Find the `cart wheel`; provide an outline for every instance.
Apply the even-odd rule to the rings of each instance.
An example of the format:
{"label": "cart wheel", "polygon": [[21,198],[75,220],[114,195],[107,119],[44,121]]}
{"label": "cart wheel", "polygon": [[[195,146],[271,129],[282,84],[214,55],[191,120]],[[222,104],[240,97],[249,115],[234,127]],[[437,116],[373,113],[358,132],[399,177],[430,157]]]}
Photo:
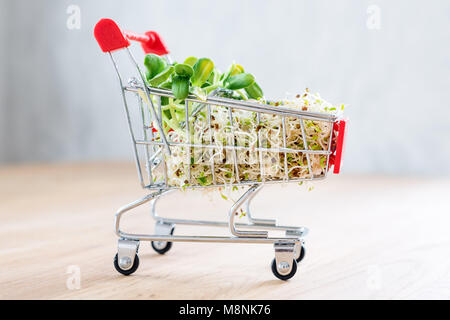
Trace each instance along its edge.
{"label": "cart wheel", "polygon": [[127,270],[123,270],[119,265],[118,258],[118,254],[116,254],[114,260],[114,266],[116,270],[120,273],[124,275],[130,275],[136,271],[139,265],[139,258],[137,254],[135,256],[133,264],[131,268]]}
{"label": "cart wheel", "polygon": [[288,274],[283,275],[279,273],[276,262],[276,261],[275,257],[272,262],[272,271],[275,276],[279,279],[284,281],[289,279],[292,278],[295,274],[297,270],[297,263],[295,259],[294,261],[293,259],[292,264],[293,262],[291,270]]}
{"label": "cart wheel", "polygon": [[302,244],[302,246],[300,246],[300,251],[299,255],[296,259],[296,262],[299,263],[304,259],[305,255],[305,248]]}
{"label": "cart wheel", "polygon": [[[172,246],[172,242],[162,241],[151,241],[151,245],[154,250],[158,253],[162,255],[169,251],[170,250]],[[172,228],[170,234],[171,235],[173,235],[174,229],[175,228]]]}

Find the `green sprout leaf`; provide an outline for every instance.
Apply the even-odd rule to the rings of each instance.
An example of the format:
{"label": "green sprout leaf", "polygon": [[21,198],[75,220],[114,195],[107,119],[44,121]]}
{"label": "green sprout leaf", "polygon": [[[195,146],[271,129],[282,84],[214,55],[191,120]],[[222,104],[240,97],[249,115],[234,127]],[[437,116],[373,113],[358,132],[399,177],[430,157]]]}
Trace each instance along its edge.
{"label": "green sprout leaf", "polygon": [[214,63],[208,58],[200,58],[195,64],[193,67],[193,71],[194,71],[193,75],[191,79],[192,83],[193,86],[197,86],[200,87],[207,81],[213,71],[214,67]]}
{"label": "green sprout leaf", "polygon": [[233,63],[228,69],[226,73],[222,74],[222,77],[221,75],[220,79],[224,84],[227,83],[230,77],[244,72],[244,68],[240,65],[237,65],[237,64],[233,62]]}
{"label": "green sprout leaf", "polygon": [[179,76],[190,78],[191,78],[194,72],[193,68],[190,65],[186,64],[177,64],[174,69],[176,74]]}
{"label": "green sprout leaf", "polygon": [[244,73],[244,69],[241,65],[237,64],[232,64],[233,68],[231,69],[230,76],[234,76],[238,74]]}
{"label": "green sprout leaf", "polygon": [[147,54],[144,60],[144,64],[147,69],[147,80],[150,80],[160,73],[167,67],[167,63],[166,60],[155,54]]}
{"label": "green sprout leaf", "polygon": [[252,83],[252,84],[244,88],[248,96],[253,99],[258,99],[263,98],[264,95],[262,90],[259,85],[255,82]]}
{"label": "green sprout leaf", "polygon": [[237,90],[245,88],[249,86],[255,82],[253,75],[247,73],[241,73],[230,77],[227,82],[225,86],[228,89],[233,90]]}
{"label": "green sprout leaf", "polygon": [[185,58],[187,59],[184,62],[184,64],[186,64],[192,67],[193,67],[198,60],[197,58],[192,56],[192,57]]}
{"label": "green sprout leaf", "polygon": [[173,66],[169,66],[150,80],[149,82],[151,86],[156,87],[160,85],[169,79],[170,75],[174,72],[174,68]]}
{"label": "green sprout leaf", "polygon": [[172,91],[174,95],[177,99],[184,100],[189,94],[189,78],[177,75],[173,77],[172,87]]}

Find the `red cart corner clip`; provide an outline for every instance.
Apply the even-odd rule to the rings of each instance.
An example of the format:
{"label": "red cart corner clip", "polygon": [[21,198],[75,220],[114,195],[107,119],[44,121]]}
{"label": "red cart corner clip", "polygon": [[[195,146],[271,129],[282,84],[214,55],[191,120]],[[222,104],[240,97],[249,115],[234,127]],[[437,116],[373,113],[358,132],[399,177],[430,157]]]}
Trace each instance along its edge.
{"label": "red cart corner clip", "polygon": [[333,128],[334,133],[336,136],[336,142],[334,148],[332,148],[332,153],[330,156],[330,160],[329,164],[334,166],[333,171],[334,174],[339,174],[342,164],[343,160],[343,156],[345,144],[345,138],[347,129],[347,125],[348,119],[342,119],[334,123]]}

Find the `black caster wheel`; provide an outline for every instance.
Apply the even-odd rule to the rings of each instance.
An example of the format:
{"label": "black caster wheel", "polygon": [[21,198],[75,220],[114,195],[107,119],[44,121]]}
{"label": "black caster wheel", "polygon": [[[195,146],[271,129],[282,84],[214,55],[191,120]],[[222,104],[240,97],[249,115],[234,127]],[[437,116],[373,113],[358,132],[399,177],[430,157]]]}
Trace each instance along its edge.
{"label": "black caster wheel", "polygon": [[300,252],[298,256],[297,258],[296,256],[296,262],[299,263],[304,259],[305,255],[305,248],[302,244],[300,248]]}
{"label": "black caster wheel", "polygon": [[[170,250],[172,246],[172,242],[162,241],[151,241],[151,245],[154,250],[161,255],[164,254]],[[173,235],[174,229],[172,229],[170,233],[170,235]]]}
{"label": "black caster wheel", "polygon": [[292,262],[292,264],[293,262],[291,270],[289,274],[283,275],[279,273],[277,268],[276,259],[274,258],[272,262],[272,271],[273,273],[278,279],[286,281],[294,276],[297,270],[297,263],[294,259]]}
{"label": "black caster wheel", "polygon": [[139,264],[139,258],[137,254],[135,256],[133,264],[131,268],[127,270],[123,270],[119,265],[118,258],[118,254],[116,254],[114,260],[114,266],[116,270],[120,273],[124,275],[130,275],[135,272],[138,268]]}

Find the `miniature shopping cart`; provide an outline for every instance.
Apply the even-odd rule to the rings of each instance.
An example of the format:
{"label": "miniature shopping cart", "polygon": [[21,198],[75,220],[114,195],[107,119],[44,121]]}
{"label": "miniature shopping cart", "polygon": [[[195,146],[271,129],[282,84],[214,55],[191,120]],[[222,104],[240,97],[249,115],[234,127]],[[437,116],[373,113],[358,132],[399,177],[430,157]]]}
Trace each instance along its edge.
{"label": "miniature shopping cart", "polygon": [[[148,86],[142,71],[129,49],[129,39],[140,42],[145,53],[153,53],[164,57],[170,62],[169,53],[158,34],[153,31],[142,34],[121,31],[113,20],[103,19],[96,24],[94,34],[103,52],[108,52],[118,76],[139,179],[142,187],[150,191],[148,195],[119,209],[115,216],[115,231],[118,237],[118,251],[114,260],[114,266],[120,274],[129,275],[136,271],[139,265],[138,250],[140,241],[149,241],[156,252],[163,254],[170,250],[173,242],[265,243],[274,245],[275,257],[272,262],[272,271],[277,278],[284,280],[290,279],[296,272],[297,264],[305,256],[304,239],[308,230],[304,227],[280,226],[275,220],[253,218],[250,209],[251,201],[265,183],[282,183],[321,179],[325,178],[329,169],[333,167],[334,173],[339,173],[344,141],[346,122],[333,114],[311,112],[291,109],[285,107],[208,95],[206,101],[190,94],[185,100],[185,114],[184,129],[188,138],[193,128],[189,104],[196,103],[204,107],[211,122],[211,110],[215,108],[227,108],[229,112],[229,122],[233,123],[233,112],[244,110],[254,113],[257,119],[268,115],[282,119],[283,146],[267,148],[262,146],[256,147],[257,152],[275,152],[284,156],[284,166],[288,154],[301,154],[308,160],[305,166],[308,173],[306,177],[290,177],[287,173],[284,179],[272,180],[263,178],[254,180],[239,179],[239,173],[233,186],[249,187],[228,211],[228,222],[191,220],[166,218],[157,215],[155,207],[158,199],[172,191],[180,190],[179,186],[174,185],[169,182],[167,171],[167,160],[173,149],[183,147],[190,150],[200,146],[187,139],[183,141],[173,141],[164,131],[162,117],[162,99],[174,98],[171,91]],[[121,217],[127,212],[150,201],[151,214],[156,221],[154,235],[124,233],[120,228]],[[329,122],[330,128],[328,150],[314,150],[309,147],[304,135],[305,123],[309,120]],[[204,226],[227,227],[231,236],[193,236],[173,234],[176,224]],[[303,149],[287,148],[285,134],[285,122],[287,118],[296,120],[303,133]],[[119,50],[128,56],[136,75],[124,83],[115,58]],[[326,161],[326,169],[319,175],[313,173],[310,157],[321,155]],[[185,188],[223,187],[225,183],[215,180],[213,175],[213,181],[207,186],[188,184]],[[243,208],[249,223],[239,223],[235,221],[238,211]],[[221,147],[235,154],[244,147],[232,143]],[[284,231],[285,237],[270,237],[269,231]],[[205,143],[199,147],[214,149],[217,145]],[[129,103],[133,99],[136,103],[136,107],[130,108]],[[209,165],[214,176],[214,160]],[[156,180],[157,172],[162,173],[162,179]],[[239,170],[239,166],[234,162],[235,171]],[[187,162],[191,163],[189,154]]]}

